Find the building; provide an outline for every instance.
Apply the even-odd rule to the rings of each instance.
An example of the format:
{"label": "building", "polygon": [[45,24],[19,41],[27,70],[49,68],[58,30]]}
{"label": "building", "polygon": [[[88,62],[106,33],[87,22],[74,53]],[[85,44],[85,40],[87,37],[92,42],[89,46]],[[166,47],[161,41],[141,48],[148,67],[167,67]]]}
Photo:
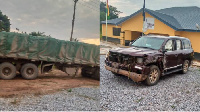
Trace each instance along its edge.
{"label": "building", "polygon": [[[148,35],[149,34],[161,35],[170,36],[180,36],[185,37],[190,39],[194,50],[195,52],[195,57],[199,59],[200,59],[200,8],[195,6],[193,7],[175,7],[158,10],[155,10],[145,9],[145,12],[146,18],[153,18],[154,22],[154,29],[149,29],[144,32],[144,34]],[[128,45],[130,41],[132,41],[142,35],[143,23],[143,9],[141,9],[136,12],[130,15],[130,16],[109,20],[108,19],[107,36],[107,40],[112,42],[119,43],[124,45]],[[106,38],[106,21],[101,21],[102,27],[102,39],[105,40]]]}

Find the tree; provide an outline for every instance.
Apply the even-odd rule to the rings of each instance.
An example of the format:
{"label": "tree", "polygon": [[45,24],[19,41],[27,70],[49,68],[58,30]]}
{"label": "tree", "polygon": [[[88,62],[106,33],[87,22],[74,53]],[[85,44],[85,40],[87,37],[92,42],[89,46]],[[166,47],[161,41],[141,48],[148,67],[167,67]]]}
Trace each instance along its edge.
{"label": "tree", "polygon": [[73,37],[72,38],[73,34],[74,25],[75,17],[76,5],[78,1],[79,0],[74,0],[74,11],[72,23],[72,29],[71,34],[70,41],[72,41]]}
{"label": "tree", "polygon": [[10,18],[9,20],[8,16],[4,15],[3,14],[0,10],[0,32],[3,31],[10,32],[10,24],[11,26],[10,22]]}
{"label": "tree", "polygon": [[[106,19],[106,2],[101,2],[100,5],[100,21],[105,21]],[[120,11],[118,11],[116,7],[109,5],[110,15],[110,19],[113,19],[118,18],[120,13],[123,13]],[[102,27],[100,24],[100,38],[102,38]]]}
{"label": "tree", "polygon": [[46,36],[45,33],[46,32],[41,32],[37,31],[39,32],[33,32],[29,33],[29,35],[36,36]]}
{"label": "tree", "polygon": [[[100,21],[105,21],[106,19],[106,3],[105,2],[101,2],[100,5]],[[123,12],[119,11],[118,11],[116,7],[109,5],[110,15],[110,19],[113,19],[118,18],[119,14]]]}

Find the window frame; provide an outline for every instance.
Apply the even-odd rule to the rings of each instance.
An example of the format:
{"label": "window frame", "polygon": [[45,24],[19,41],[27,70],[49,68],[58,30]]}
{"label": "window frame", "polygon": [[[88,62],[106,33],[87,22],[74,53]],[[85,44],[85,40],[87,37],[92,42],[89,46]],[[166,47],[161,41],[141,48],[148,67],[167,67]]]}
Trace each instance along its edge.
{"label": "window frame", "polygon": [[[182,42],[183,47],[181,48],[184,50],[192,49],[191,42],[189,40],[183,39]],[[185,48],[185,42],[183,41],[187,41],[189,45],[189,48]]]}
{"label": "window frame", "polygon": [[120,36],[121,30],[121,28],[117,28],[113,27],[113,36]]}
{"label": "window frame", "polygon": [[[175,49],[176,41],[173,39],[168,39],[165,44],[164,47],[167,52],[171,52],[176,50]],[[172,50],[168,50],[170,51],[166,50],[166,44],[169,42],[167,41],[172,41]]]}
{"label": "window frame", "polygon": [[[183,41],[180,39],[175,39],[175,50],[183,50]],[[180,45],[180,49],[177,49],[177,40],[180,41],[181,47]]]}

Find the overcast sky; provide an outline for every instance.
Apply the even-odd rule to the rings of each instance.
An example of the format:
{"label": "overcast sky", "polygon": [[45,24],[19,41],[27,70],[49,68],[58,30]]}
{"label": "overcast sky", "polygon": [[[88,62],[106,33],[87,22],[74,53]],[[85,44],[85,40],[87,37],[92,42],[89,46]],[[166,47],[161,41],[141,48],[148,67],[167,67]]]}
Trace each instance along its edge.
{"label": "overcast sky", "polygon": [[[73,0],[0,0],[0,10],[11,19],[11,31],[15,31],[16,28],[19,28],[20,31],[26,32],[31,33],[29,32],[36,31],[45,32],[46,35],[50,35],[55,38],[65,40],[69,40],[71,32],[72,19],[73,11]],[[83,38],[92,39],[99,39],[99,22],[100,24],[99,17],[99,0],[79,0],[78,4],[77,5],[76,16],[74,32],[74,37],[80,39],[85,39]]]}
{"label": "overcast sky", "polygon": [[[200,7],[200,0],[146,0],[146,8],[153,10],[156,10],[165,8],[174,7],[191,6],[196,6]],[[143,7],[143,1],[145,0],[109,0],[109,5],[115,6],[120,11],[124,13],[120,14],[121,17],[127,16],[135,12]],[[103,1],[107,1],[105,0],[100,0]]]}

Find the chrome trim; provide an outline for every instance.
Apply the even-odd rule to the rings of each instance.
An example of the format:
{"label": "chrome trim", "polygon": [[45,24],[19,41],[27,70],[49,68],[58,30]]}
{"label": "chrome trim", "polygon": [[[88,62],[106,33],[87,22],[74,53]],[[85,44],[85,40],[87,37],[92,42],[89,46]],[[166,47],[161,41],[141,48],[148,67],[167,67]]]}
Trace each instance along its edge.
{"label": "chrome trim", "polygon": [[166,68],[164,69],[166,70],[179,67],[180,66],[182,66],[182,64],[172,67]]}
{"label": "chrome trim", "polygon": [[135,66],[136,69],[138,69],[142,70],[142,68],[138,66]]}

